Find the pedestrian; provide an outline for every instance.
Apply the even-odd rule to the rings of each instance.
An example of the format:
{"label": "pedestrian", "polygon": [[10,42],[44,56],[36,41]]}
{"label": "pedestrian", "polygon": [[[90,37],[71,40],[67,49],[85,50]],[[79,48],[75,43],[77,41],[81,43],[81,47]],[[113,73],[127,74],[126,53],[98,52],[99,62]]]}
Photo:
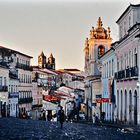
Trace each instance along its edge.
{"label": "pedestrian", "polygon": [[95,124],[95,116],[96,118],[95,112],[92,117],[93,124]]}
{"label": "pedestrian", "polygon": [[95,116],[95,123],[98,124],[99,124],[99,117],[98,112]]}
{"label": "pedestrian", "polygon": [[27,111],[27,118],[30,119],[30,111]]}
{"label": "pedestrian", "polygon": [[61,130],[63,128],[63,124],[65,120],[65,116],[64,111],[62,106],[61,105],[59,112],[58,111],[59,121],[61,126]]}
{"label": "pedestrian", "polygon": [[103,123],[105,119],[105,112],[102,112],[101,115],[101,119]]}

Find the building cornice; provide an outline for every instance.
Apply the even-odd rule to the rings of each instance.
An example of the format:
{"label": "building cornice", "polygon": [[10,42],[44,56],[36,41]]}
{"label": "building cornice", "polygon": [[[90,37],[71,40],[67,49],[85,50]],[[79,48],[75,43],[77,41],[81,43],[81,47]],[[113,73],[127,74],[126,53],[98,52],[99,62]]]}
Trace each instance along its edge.
{"label": "building cornice", "polygon": [[129,11],[132,6],[132,8],[135,7],[139,7],[140,5],[140,4],[135,5],[131,4],[130,4],[122,14],[116,22],[117,23],[121,20],[124,15]]}

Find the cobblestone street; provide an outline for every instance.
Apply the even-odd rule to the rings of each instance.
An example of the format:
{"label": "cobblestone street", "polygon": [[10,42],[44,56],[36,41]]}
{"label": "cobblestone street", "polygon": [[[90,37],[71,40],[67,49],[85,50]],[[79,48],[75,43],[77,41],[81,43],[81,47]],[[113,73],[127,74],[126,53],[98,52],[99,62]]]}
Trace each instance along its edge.
{"label": "cobblestone street", "polygon": [[59,123],[55,122],[36,121],[32,120],[23,120],[15,118],[0,118],[0,140],[18,140],[16,139],[25,140],[72,140],[139,140],[140,138],[140,133],[126,133],[120,132],[122,131],[117,128],[114,128],[102,126],[95,126],[86,124],[72,123],[64,123],[64,128],[62,129],[60,129]]}

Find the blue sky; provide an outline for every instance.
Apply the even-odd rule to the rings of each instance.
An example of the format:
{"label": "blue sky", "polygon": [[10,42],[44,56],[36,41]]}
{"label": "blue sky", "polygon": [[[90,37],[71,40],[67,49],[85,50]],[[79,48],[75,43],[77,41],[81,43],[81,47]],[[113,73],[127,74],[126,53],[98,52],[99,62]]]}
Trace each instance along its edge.
{"label": "blue sky", "polygon": [[0,45],[8,47],[29,55],[33,56],[32,65],[37,65],[37,59],[39,54],[43,51],[47,57],[52,53],[56,59],[56,68],[78,68],[82,70],[84,67],[84,51],[83,53],[85,38],[89,36],[89,32],[92,26],[96,26],[96,23],[99,16],[102,17],[103,25],[106,29],[109,26],[111,29],[111,37],[113,38],[113,42],[118,39],[118,30],[117,26],[116,21],[122,13],[129,5],[131,3],[136,4],[140,3],[140,0],[0,0],[0,20],[1,18],[0,27]]}

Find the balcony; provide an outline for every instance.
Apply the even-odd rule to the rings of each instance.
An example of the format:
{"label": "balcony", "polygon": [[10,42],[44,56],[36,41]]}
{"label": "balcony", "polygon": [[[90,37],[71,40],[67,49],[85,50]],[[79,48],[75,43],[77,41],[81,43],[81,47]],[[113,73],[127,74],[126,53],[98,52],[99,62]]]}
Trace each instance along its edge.
{"label": "balcony", "polygon": [[0,64],[1,66],[8,67],[8,63],[6,62],[1,61]]}
{"label": "balcony", "polygon": [[8,90],[8,86],[0,86],[0,92],[7,92]]}
{"label": "balcony", "polygon": [[32,109],[36,108],[40,108],[44,105],[40,104],[34,104],[36,105],[32,105]]}
{"label": "balcony", "polygon": [[9,75],[10,78],[14,79],[18,79],[18,75],[16,74],[14,74],[10,72]]}
{"label": "balcony", "polygon": [[138,78],[138,67],[136,66],[134,67],[128,68],[124,70],[119,71],[115,73],[115,79],[118,80],[125,80],[129,79],[129,80],[133,79]]}
{"label": "balcony", "polygon": [[18,98],[19,97],[19,93],[17,92],[9,92],[9,98]]}
{"label": "balcony", "polygon": [[17,63],[16,66],[16,68],[18,68],[26,70],[32,71],[32,67],[31,66],[19,63]]}
{"label": "balcony", "polygon": [[30,103],[32,103],[33,100],[32,97],[28,97],[30,98],[19,98],[19,104]]}
{"label": "balcony", "polygon": [[138,67],[136,66],[134,67],[132,67],[130,71],[131,75],[131,77],[137,77],[138,75]]}

